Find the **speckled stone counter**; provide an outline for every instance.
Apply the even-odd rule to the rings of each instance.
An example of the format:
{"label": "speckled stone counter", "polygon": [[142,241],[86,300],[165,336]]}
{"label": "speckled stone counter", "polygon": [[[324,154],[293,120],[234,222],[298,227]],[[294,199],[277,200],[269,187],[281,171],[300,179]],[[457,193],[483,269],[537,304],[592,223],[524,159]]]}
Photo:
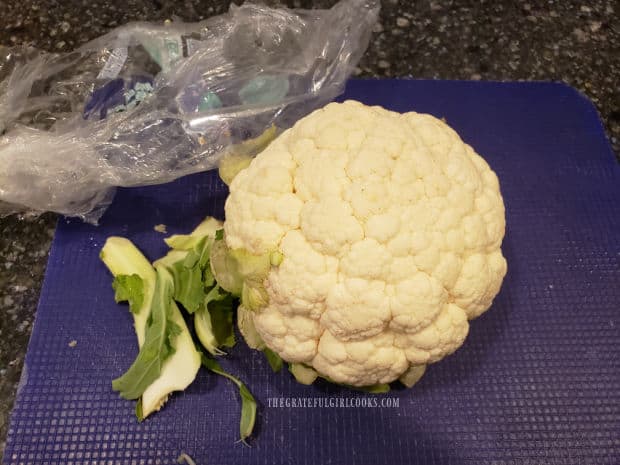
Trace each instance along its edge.
{"label": "speckled stone counter", "polygon": [[[599,110],[616,154],[620,153],[620,9],[617,0],[582,1],[552,0],[544,2],[478,1],[430,1],[388,0],[383,2],[380,24],[376,26],[370,47],[355,73],[361,77],[400,77],[487,80],[546,80],[563,81],[579,89],[593,101]],[[226,11],[229,1],[187,0],[182,2],[170,0],[2,0],[0,4],[0,44],[8,45],[25,43],[52,51],[68,51],[112,28],[132,20],[158,21],[176,17],[191,22]],[[0,455],[3,451],[9,418],[33,320],[55,222],[53,213],[36,218],[0,218]],[[291,7],[330,7],[335,1],[294,1],[285,2]]]}

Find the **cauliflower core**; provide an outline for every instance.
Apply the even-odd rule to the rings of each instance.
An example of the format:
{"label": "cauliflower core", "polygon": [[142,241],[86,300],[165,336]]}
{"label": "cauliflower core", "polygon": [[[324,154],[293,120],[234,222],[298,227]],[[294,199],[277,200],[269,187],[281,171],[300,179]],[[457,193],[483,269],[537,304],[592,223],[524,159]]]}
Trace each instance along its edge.
{"label": "cauliflower core", "polygon": [[259,255],[278,250],[284,255],[280,265],[271,267],[264,284],[269,300],[266,306],[250,314],[255,327],[265,344],[287,361],[304,363],[335,382],[363,386],[394,381],[411,368],[435,362],[456,350],[468,335],[468,321],[488,309],[499,290],[508,266],[500,249],[505,229],[504,207],[497,177],[485,161],[444,122],[429,115],[412,112],[401,114],[351,101],[340,104],[332,103],[304,118],[276,139],[232,180],[226,206],[225,238],[228,247]]}

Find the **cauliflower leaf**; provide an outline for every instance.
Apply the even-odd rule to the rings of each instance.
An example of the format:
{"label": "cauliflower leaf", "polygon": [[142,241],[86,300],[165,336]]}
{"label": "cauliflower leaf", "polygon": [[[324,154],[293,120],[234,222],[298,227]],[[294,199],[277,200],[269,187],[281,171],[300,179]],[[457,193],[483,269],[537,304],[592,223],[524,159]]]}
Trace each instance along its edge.
{"label": "cauliflower leaf", "polygon": [[142,278],[136,273],[129,275],[119,275],[115,276],[112,285],[115,292],[115,300],[117,303],[127,301],[129,305],[129,308],[132,313],[138,313],[142,306],[144,299],[144,284]]}
{"label": "cauliflower leaf", "polygon": [[241,407],[240,430],[240,439],[244,442],[251,434],[254,427],[256,416],[257,404],[255,399],[244,383],[234,376],[225,371],[216,360],[202,355],[202,365],[213,372],[230,380],[238,387],[242,403]]}
{"label": "cauliflower leaf", "polygon": [[120,377],[113,380],[112,386],[124,399],[138,399],[144,392],[160,375],[164,361],[175,352],[173,342],[175,337],[181,333],[181,328],[171,319],[173,282],[171,275],[164,269],[158,266],[156,273],[155,291],[149,317],[147,322],[144,342],[135,360],[127,371]]}

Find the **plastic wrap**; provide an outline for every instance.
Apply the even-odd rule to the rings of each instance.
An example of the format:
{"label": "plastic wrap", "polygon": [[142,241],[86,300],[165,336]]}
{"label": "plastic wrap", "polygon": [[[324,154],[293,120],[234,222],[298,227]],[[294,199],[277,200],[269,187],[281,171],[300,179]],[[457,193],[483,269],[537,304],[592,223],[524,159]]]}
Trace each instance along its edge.
{"label": "plastic wrap", "polygon": [[273,127],[284,128],[341,93],[347,78],[365,50],[379,10],[378,0],[342,0],[330,10],[298,10],[274,9],[253,4],[233,5],[228,13],[199,23],[169,23],[160,25],[134,23],[118,28],[68,54],[51,54],[24,47],[0,48],[0,214],[52,211],[96,222],[112,199],[115,186],[139,186],[166,182],[191,173],[212,169],[227,151]]}

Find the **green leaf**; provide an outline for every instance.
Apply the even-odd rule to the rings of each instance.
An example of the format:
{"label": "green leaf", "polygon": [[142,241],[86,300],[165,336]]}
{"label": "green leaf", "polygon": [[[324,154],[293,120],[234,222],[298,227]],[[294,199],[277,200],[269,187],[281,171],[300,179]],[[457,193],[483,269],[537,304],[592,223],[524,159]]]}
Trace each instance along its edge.
{"label": "green leaf", "polygon": [[319,374],[312,368],[302,363],[289,363],[289,369],[290,373],[294,376],[297,382],[307,385],[311,385],[315,381]]}
{"label": "green leaf", "polygon": [[273,254],[274,263],[280,264],[284,257],[279,253],[265,253],[261,255],[254,255],[244,249],[229,249],[224,240],[216,240],[211,247],[210,256],[210,265],[218,285],[235,296],[241,298],[241,304],[249,310],[256,311],[264,307],[268,304],[269,297],[264,287],[264,282],[272,267],[271,258]]}
{"label": "green leaf", "polygon": [[135,411],[136,416],[138,421],[141,422],[144,420],[143,409],[142,400],[143,399],[139,398],[136,404]]}
{"label": "green leaf", "polygon": [[239,305],[237,309],[237,326],[248,346],[253,349],[262,350],[265,348],[265,344],[255,327],[253,320],[253,313],[241,305]]}
{"label": "green leaf", "polygon": [[226,297],[230,295],[230,294],[222,290],[222,288],[217,285],[214,285],[205,296],[205,307],[208,307],[211,302],[220,301]]}
{"label": "green leaf", "polygon": [[223,240],[224,236],[224,230],[222,229],[220,229],[216,231],[215,236],[215,240],[220,241],[218,240]]}
{"label": "green leaf", "polygon": [[137,274],[126,275],[124,274],[115,276],[112,285],[115,292],[115,300],[117,303],[128,300],[130,312],[137,314],[140,310],[144,300],[144,284],[142,278]]}
{"label": "green leaf", "polygon": [[243,284],[240,300],[242,305],[250,311],[258,311],[268,305],[269,301],[269,296],[261,280],[259,279],[247,278]]}
{"label": "green leaf", "polygon": [[242,403],[241,407],[240,430],[240,439],[243,441],[250,436],[254,427],[256,416],[256,411],[257,407],[256,400],[248,389],[239,379],[228,373],[221,367],[217,361],[202,354],[201,358],[203,366],[215,373],[228,379],[235,383],[239,389],[239,391]]}
{"label": "green leaf", "polygon": [[155,290],[155,283],[156,277],[155,270],[151,264],[131,241],[123,237],[112,236],[107,239],[101,251],[101,259],[113,276],[138,274],[142,278],[144,297],[142,304],[142,308],[135,313],[132,313],[134,325],[138,339],[138,346],[141,347],[144,342],[144,337],[147,319],[151,313],[151,304]]}
{"label": "green leaf", "polygon": [[207,266],[203,271],[203,283],[205,287],[205,289],[211,289],[216,283],[215,278],[211,269],[209,265],[208,267]]}
{"label": "green leaf", "polygon": [[188,251],[194,249],[197,244],[206,236],[213,238],[215,235],[217,230],[221,228],[221,222],[212,217],[208,217],[197,226],[191,234],[185,235],[174,235],[169,237],[164,240],[169,247],[176,250],[184,250]]}
{"label": "green leaf", "polygon": [[211,246],[213,240],[209,237],[202,237],[195,244],[193,249],[188,251],[174,250],[170,251],[167,255],[155,263],[165,266],[172,275],[174,283],[174,300],[178,301],[191,315],[204,307],[205,293],[205,278],[210,281],[210,285],[214,284],[209,265],[209,258]]}
{"label": "green leaf", "polygon": [[197,243],[201,240],[201,237],[196,236],[192,235],[174,235],[170,237],[165,239],[164,240],[169,247],[176,250],[190,250],[194,248]]}
{"label": "green leaf", "polygon": [[207,351],[213,355],[221,355],[224,353],[217,347],[233,347],[235,343],[235,339],[233,327],[233,297],[216,285],[207,294],[205,298],[205,303],[202,309],[195,314],[194,324],[197,335],[200,341]]}
{"label": "green leaf", "polygon": [[[196,261],[191,267],[186,266],[188,260],[178,261],[167,268],[172,275],[174,286],[174,299],[182,305],[190,314],[195,312],[203,306],[205,296],[204,287],[202,280],[202,271],[198,265],[198,257],[195,255]],[[187,258],[190,258],[191,251]]]}
{"label": "green leaf", "polygon": [[223,346],[231,348],[235,345],[235,339],[233,327],[233,305],[234,299],[230,293],[221,293],[217,299],[207,300],[206,306],[210,315],[215,338],[219,346]]}
{"label": "green leaf", "polygon": [[201,345],[211,354],[215,356],[226,354],[218,348],[218,343],[215,337],[212,326],[211,318],[207,309],[204,307],[194,314],[194,328]]}
{"label": "green leaf", "polygon": [[210,253],[211,249],[214,239],[210,237],[205,237],[203,242],[199,243],[194,250],[199,256],[199,265],[201,269],[205,269],[210,268]]}
{"label": "green leaf", "polygon": [[277,354],[268,348],[263,348],[263,352],[273,372],[279,372],[283,365],[283,361],[281,357]]}
{"label": "green leaf", "polygon": [[230,256],[228,248],[224,240],[218,240],[216,235],[216,240],[211,248],[210,259],[210,266],[216,281],[220,287],[236,296],[240,296],[243,284],[243,277],[239,273],[236,261]]}
{"label": "green leaf", "polygon": [[338,383],[333,380],[327,376],[323,375],[318,375],[322,378],[330,383],[349,389],[359,391],[375,394],[380,394],[385,393],[390,391],[390,384],[378,384],[366,386],[355,386],[347,384],[342,383]]}
{"label": "green leaf", "polygon": [[[144,382],[146,386],[136,406],[136,416],[140,420],[160,409],[172,391],[182,390],[192,382],[200,366],[200,356],[176,303],[169,298],[170,305],[164,313],[167,339],[162,357],[167,354],[155,382],[148,385],[148,376],[151,380],[155,375],[149,374]],[[150,328],[149,341],[151,341],[153,326],[159,320],[152,315],[157,278],[156,270],[137,248],[128,239],[117,237],[110,237],[106,241],[101,253],[103,261],[114,276],[136,274],[143,280],[144,296],[140,313],[133,313],[134,325],[140,349],[144,346],[147,326]],[[158,266],[167,266],[186,257],[187,251],[172,251],[160,260]],[[139,354],[143,362],[157,356],[156,349],[150,347],[147,355]],[[136,383],[137,375],[135,380],[126,380],[126,384],[119,387],[127,388],[129,382]],[[160,300],[160,287],[157,293]],[[173,279],[168,274],[166,279]]]}
{"label": "green leaf", "polygon": [[237,174],[249,165],[253,157],[264,149],[276,136],[278,132],[277,126],[273,125],[260,134],[259,136],[231,146],[220,160],[219,173],[220,177],[225,184],[229,185]]}
{"label": "green leaf", "polygon": [[182,266],[189,269],[193,268],[198,262],[200,258],[200,256],[198,252],[194,250],[192,250],[187,253],[186,258],[182,261]]}
{"label": "green leaf", "polygon": [[172,291],[173,281],[171,275],[162,267],[156,267],[156,275],[155,290],[151,307],[151,312],[147,320],[144,342],[136,358],[131,366],[123,375],[112,382],[113,389],[119,392],[124,399],[137,399],[143,394],[147,387],[159,377],[163,363],[168,357],[174,353],[173,339],[181,332],[181,328],[171,321],[172,309]]}
{"label": "green leaf", "polygon": [[[182,333],[182,328],[177,324],[174,321],[171,317],[171,315],[169,315],[169,317],[167,321],[167,325],[168,337],[171,340]],[[170,346],[171,353],[174,353],[174,349],[175,350],[173,345]]]}
{"label": "green leaf", "polygon": [[185,453],[181,453],[177,459],[177,463],[180,464],[193,465],[197,465],[195,461],[187,454]]}
{"label": "green leaf", "polygon": [[410,366],[404,374],[399,377],[399,381],[405,386],[409,388],[413,387],[422,377],[424,374],[426,369],[426,365],[419,365],[415,366]]}
{"label": "green leaf", "polygon": [[229,153],[220,159],[219,175],[224,183],[229,186],[232,181],[237,174],[249,166],[253,158],[251,155],[243,154]]}
{"label": "green leaf", "polygon": [[376,385],[364,386],[345,386],[351,389],[374,394],[379,394],[386,393],[390,391],[390,384],[374,384]]}

